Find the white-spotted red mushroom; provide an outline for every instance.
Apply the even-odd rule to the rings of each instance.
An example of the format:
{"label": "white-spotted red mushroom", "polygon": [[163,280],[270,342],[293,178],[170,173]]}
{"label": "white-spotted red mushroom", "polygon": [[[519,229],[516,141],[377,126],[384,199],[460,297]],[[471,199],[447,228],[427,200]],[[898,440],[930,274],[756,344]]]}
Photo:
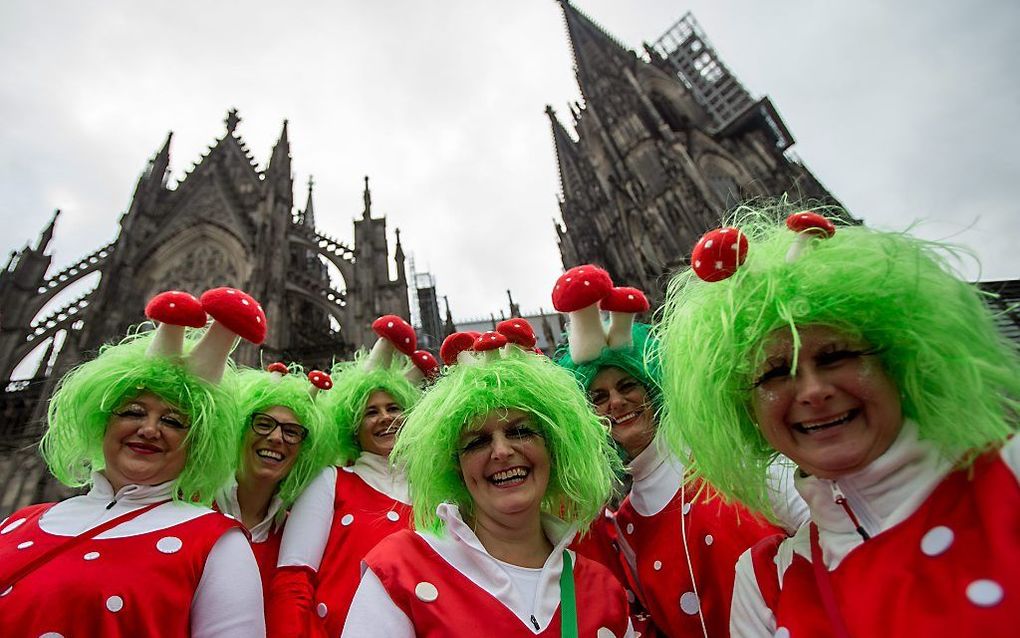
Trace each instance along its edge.
{"label": "white-spotted red mushroom", "polygon": [[474,340],[473,351],[481,353],[483,362],[498,359],[500,354],[499,349],[506,345],[508,341],[504,335],[494,331],[489,331],[483,333]]}
{"label": "white-spotted red mushroom", "polygon": [[786,220],[786,226],[797,234],[786,255],[786,262],[791,263],[797,259],[805,247],[812,238],[828,238],[833,236],[836,231],[835,225],[822,215],[809,211],[790,214]]}
{"label": "white-spotted red mushroom", "polygon": [[445,338],[440,348],[440,357],[447,366],[451,366],[461,361],[461,353],[470,352],[474,346],[474,342],[477,337],[468,332],[455,332]]}
{"label": "white-spotted red mushroom", "polygon": [[396,315],[384,315],[375,320],[372,324],[372,329],[379,337],[373,347],[365,364],[366,369],[387,368],[391,363],[393,354],[398,351],[410,357],[417,348],[417,339],[414,329],[408,322]]}
{"label": "white-spotted red mushroom", "polygon": [[317,370],[312,370],[307,375],[312,387],[309,390],[309,395],[314,399],[320,390],[329,390],[334,386],[330,375],[325,372]]}
{"label": "white-spotted red mushroom", "polygon": [[266,370],[274,382],[279,382],[283,377],[289,373],[288,367],[283,362],[275,362],[267,366]]}
{"label": "white-spotted red mushroom", "polygon": [[528,321],[522,318],[511,318],[498,323],[496,327],[496,331],[506,337],[507,341],[525,350],[530,350],[534,348],[537,342],[536,336],[532,327]]}
{"label": "white-spotted red mushroom", "polygon": [[425,350],[417,350],[412,354],[411,359],[414,365],[405,375],[408,380],[415,384],[419,384],[425,380],[433,380],[440,375],[440,367],[438,362],[434,355]]}
{"label": "white-spotted red mushroom", "polygon": [[746,237],[742,232],[735,228],[724,227],[710,231],[704,235],[694,247],[691,257],[691,266],[696,275],[703,280],[709,282],[717,282],[732,276],[746,259],[748,248],[748,242]]}
{"label": "white-spotted red mushroom", "polygon": [[590,264],[586,264],[569,269],[557,280],[552,293],[552,300],[555,310],[569,314],[567,332],[571,359],[576,363],[583,363],[594,359],[599,355],[606,343],[605,331],[602,325],[598,304],[612,289],[613,283],[608,273],[603,269]]}
{"label": "white-spotted red mushroom", "polygon": [[203,309],[214,320],[200,340],[188,356],[187,367],[194,374],[213,383],[218,383],[222,377],[228,357],[239,337],[258,345],[265,340],[267,329],[267,322],[264,312],[256,300],[246,293],[237,289],[226,287],[207,290],[200,298]]}
{"label": "white-spotted red mushroom", "polygon": [[146,353],[151,356],[180,357],[182,353],[186,327],[201,328],[205,326],[207,317],[200,301],[187,292],[177,291],[166,291],[155,296],[147,304],[145,310],[146,317],[160,323]]}
{"label": "white-spotted red mushroom", "polygon": [[614,349],[629,347],[632,343],[632,326],[636,314],[648,311],[650,307],[648,300],[640,290],[630,287],[618,287],[612,289],[608,295],[600,302],[600,309],[610,313],[610,319],[607,342],[609,347]]}

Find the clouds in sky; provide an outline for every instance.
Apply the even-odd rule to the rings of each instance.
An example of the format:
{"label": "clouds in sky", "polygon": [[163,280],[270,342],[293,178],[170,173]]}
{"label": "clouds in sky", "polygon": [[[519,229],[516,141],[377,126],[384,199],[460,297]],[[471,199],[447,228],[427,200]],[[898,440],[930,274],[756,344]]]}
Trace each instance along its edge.
{"label": "clouds in sky", "polygon": [[[558,174],[544,107],[549,102],[565,117],[568,103],[579,98],[560,8],[554,0],[487,1],[273,2],[79,3],[48,1],[0,4],[0,245],[6,253],[34,240],[55,208],[64,209],[51,248],[58,269],[113,238],[137,178],[170,129],[174,131],[171,170],[177,180],[223,132],[223,116],[237,106],[243,119],[238,130],[262,168],[286,118],[290,123],[296,204],[303,208],[307,178],[314,173],[316,219],[324,232],[351,241],[353,218],[361,213],[362,176],[371,175],[374,211],[399,229],[418,270],[432,272],[459,319],[505,309],[507,287],[526,312],[549,307],[548,292],[561,267],[551,220],[557,216]],[[1013,192],[1020,177],[1020,131],[1017,126],[1020,86],[1015,69],[1020,6],[1008,0],[928,2],[732,1],[583,0],[578,6],[620,40],[635,49],[654,40],[688,9],[693,11],[727,65],[754,95],[769,94],[798,141],[793,150],[853,213],[876,227],[902,229],[918,221],[917,234],[962,242],[981,258],[984,280],[1020,277],[1016,248],[1020,221]],[[964,272],[979,275],[973,263]]]}

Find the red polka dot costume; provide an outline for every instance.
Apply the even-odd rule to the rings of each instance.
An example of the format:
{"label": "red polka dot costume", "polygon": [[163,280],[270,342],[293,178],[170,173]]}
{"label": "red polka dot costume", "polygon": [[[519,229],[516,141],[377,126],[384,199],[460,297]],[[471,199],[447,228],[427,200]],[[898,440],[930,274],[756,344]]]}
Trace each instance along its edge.
{"label": "red polka dot costume", "polygon": [[[259,568],[263,592],[268,592],[278,560],[286,514],[281,512],[282,502],[278,496],[274,496],[271,501],[265,518],[248,531],[248,535],[252,550]],[[230,483],[216,495],[214,508],[240,522],[241,516],[241,509],[237,499],[237,483],[235,479],[231,479]]]}
{"label": "red polka dot costume", "polygon": [[[1020,505],[1020,446],[1016,437],[1001,450],[986,453],[967,470],[957,470],[929,444],[917,439],[916,426],[908,422],[891,448],[863,470],[834,482],[810,477],[798,477],[797,487],[808,503],[818,531],[818,543],[840,616],[851,636],[910,635],[941,637],[971,635],[986,638],[1015,635],[1020,606]],[[764,544],[743,555],[738,564],[731,625],[733,636],[823,637],[836,635],[819,593],[812,557],[811,529],[806,525],[797,535],[781,543]],[[841,496],[846,506],[834,502]]]}
{"label": "red polka dot costume", "polygon": [[361,577],[361,561],[378,542],[396,532],[410,528],[411,509],[407,502],[407,486],[403,477],[390,471],[385,458],[369,453],[362,453],[353,466],[342,468],[327,468],[309,487],[294,505],[284,536],[279,562],[280,566],[308,566],[316,572],[317,583],[312,602],[313,626],[322,625],[327,636],[338,636],[343,627],[347,612]]}
{"label": "red polka dot costume", "polygon": [[761,539],[785,536],[783,530],[767,523],[738,505],[723,503],[708,486],[698,495],[700,484],[695,482],[682,485],[682,468],[675,458],[659,451],[654,443],[635,459],[630,468],[635,479],[631,491],[620,506],[615,518],[622,550],[630,568],[640,584],[638,593],[657,627],[667,636],[702,635],[702,621],[709,636],[727,636],[735,562],[742,553]]}
{"label": "red polka dot costume", "polygon": [[[0,612],[5,636],[107,638],[149,636],[185,637],[224,636],[260,636],[265,632],[261,606],[257,570],[239,523],[201,506],[169,501],[58,554],[0,592]],[[0,525],[0,580],[5,578],[46,551],[81,533],[82,522],[87,522],[86,529],[126,513],[169,498],[169,483],[158,486],[126,486],[115,496],[103,477],[96,475],[91,493],[56,504],[34,505],[13,514]]]}
{"label": "red polka dot costume", "polygon": [[[516,568],[491,557],[452,504],[442,504],[437,512],[447,525],[443,538],[427,533],[406,531],[390,536],[369,553],[364,562],[367,571],[354,600],[343,636],[385,635],[390,637],[431,636],[477,638],[481,636],[561,636],[559,578],[563,563],[562,552],[573,537],[575,530],[556,518],[543,515],[543,527],[555,547],[541,569]],[[606,638],[635,636],[629,622],[625,593],[614,576],[602,565],[572,553],[579,636]],[[535,596],[522,595],[519,572],[532,572]]]}

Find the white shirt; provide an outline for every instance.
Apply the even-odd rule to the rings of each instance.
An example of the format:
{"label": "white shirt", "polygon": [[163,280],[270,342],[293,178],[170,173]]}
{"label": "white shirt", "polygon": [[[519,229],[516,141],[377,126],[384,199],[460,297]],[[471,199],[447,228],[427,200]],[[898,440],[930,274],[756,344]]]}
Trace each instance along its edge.
{"label": "white shirt", "polygon": [[[282,500],[275,493],[270,502],[265,518],[248,530],[251,537],[251,543],[261,543],[267,541],[272,530],[278,530],[285,519]],[[239,521],[243,521],[237,497],[238,484],[236,478],[232,476],[227,483],[216,495],[215,501],[221,512]]]}
{"label": "white shirt", "polygon": [[[191,638],[244,638],[265,636],[265,625],[260,574],[250,546],[241,529],[230,529],[217,541],[208,555],[201,579],[194,595],[191,610]],[[172,482],[149,486],[128,484],[115,493],[110,483],[100,471],[92,474],[93,488],[85,495],[74,497],[53,506],[39,519],[39,526],[46,533],[61,536],[74,536],[112,519],[147,505],[171,498]],[[200,505],[171,501],[98,535],[98,539],[121,538],[157,531],[209,514],[213,511]]]}
{"label": "white shirt", "polygon": [[[522,573],[520,568],[507,569],[507,565],[489,555],[475,534],[463,520],[457,506],[445,503],[438,506],[437,515],[446,523],[446,535],[441,538],[421,531],[417,532],[448,564],[498,600],[519,618],[523,626],[535,635],[547,628],[560,604],[559,580],[563,565],[562,553],[575,536],[576,528],[555,517],[543,514],[541,519],[543,530],[554,547],[535,579],[532,570]],[[364,563],[362,580],[352,602],[342,636],[346,638],[369,636],[386,636],[390,638],[411,638],[416,635],[412,622],[392,600],[375,574]],[[627,638],[635,638],[628,620]],[[539,624],[539,629],[533,628],[532,619]],[[571,550],[572,560],[577,559]]]}
{"label": "white shirt", "polygon": [[[281,543],[278,566],[307,566],[318,572],[331,530],[334,514],[337,468],[332,466],[324,469],[308,486],[292,506]],[[397,501],[410,505],[406,478],[403,473],[391,467],[386,457],[370,453],[363,452],[352,466],[341,470],[354,472],[371,487]]]}

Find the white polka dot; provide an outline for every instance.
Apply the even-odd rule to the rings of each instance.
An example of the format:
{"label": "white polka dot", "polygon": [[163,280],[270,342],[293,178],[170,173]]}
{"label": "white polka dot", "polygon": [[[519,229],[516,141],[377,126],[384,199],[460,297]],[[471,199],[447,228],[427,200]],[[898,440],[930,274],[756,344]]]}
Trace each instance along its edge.
{"label": "white polka dot", "polygon": [[683,612],[689,615],[694,615],[698,613],[700,606],[697,595],[694,592],[690,591],[683,594],[680,598],[680,607]]}
{"label": "white polka dot", "polygon": [[634,526],[633,523],[628,523],[626,527],[626,530],[628,534],[633,534],[634,530]]}
{"label": "white polka dot", "polygon": [[389,328],[393,328],[394,327],[394,323],[391,321],[390,320],[387,324],[388,329]]}
{"label": "white polka dot", "polygon": [[110,596],[106,601],[106,607],[109,611],[114,613],[118,612],[122,609],[124,604],[123,599],[119,596]]}
{"label": "white polka dot", "polygon": [[596,637],[599,638],[616,638],[616,635],[609,629],[605,627],[600,627],[597,632]]}
{"label": "white polka dot", "polygon": [[655,560],[653,564],[653,569],[657,571],[661,570],[662,566],[662,562],[658,560]]}
{"label": "white polka dot", "polygon": [[946,551],[952,544],[954,540],[954,534],[952,530],[945,526],[936,526],[928,531],[921,540],[921,550],[925,555],[934,557]]}
{"label": "white polka dot", "polygon": [[714,541],[714,537],[710,534],[709,534],[705,536],[704,541],[706,545],[710,546],[712,545]]}
{"label": "white polka dot", "polygon": [[774,638],[790,638],[791,636],[790,630],[784,627],[779,627],[774,634]]}
{"label": "white polka dot", "polygon": [[156,547],[161,553],[170,554],[175,553],[181,549],[183,545],[182,541],[178,538],[173,536],[167,536],[157,540]]}
{"label": "white polka dot", "polygon": [[38,638],[65,638],[62,634],[55,632],[48,632],[43,634]]}
{"label": "white polka dot", "polygon": [[983,607],[989,607],[994,606],[1000,603],[1004,595],[1003,589],[1001,585],[993,580],[983,579],[979,579],[969,584],[966,590],[967,597],[973,604]]}
{"label": "white polka dot", "polygon": [[3,597],[7,595],[12,591],[13,587],[14,586],[8,586],[6,590],[5,589],[3,593],[0,593],[0,597]]}
{"label": "white polka dot", "polygon": [[341,525],[348,526],[352,524],[354,517],[352,514],[345,514],[341,519]]}
{"label": "white polka dot", "polygon": [[100,553],[93,551],[94,552],[89,552],[83,555],[83,559],[87,561],[91,561],[96,559],[100,557]]}
{"label": "white polka dot", "polygon": [[31,547],[34,543],[34,541],[27,541],[20,543],[17,545],[17,549],[22,550],[20,549],[25,549]]}
{"label": "white polka dot", "polygon": [[392,510],[387,512],[386,517],[389,521],[395,522],[399,520],[399,515],[396,511],[392,511]]}
{"label": "white polka dot", "polygon": [[425,581],[421,581],[415,587],[415,594],[418,599],[424,602],[434,602],[438,597],[439,593],[436,587],[432,583]]}
{"label": "white polka dot", "polygon": [[713,240],[709,239],[704,244],[704,248],[711,248],[714,242]]}
{"label": "white polka dot", "polygon": [[682,514],[685,515],[689,514],[690,511],[692,506],[690,502],[688,502],[683,504],[682,509]]}
{"label": "white polka dot", "polygon": [[328,613],[328,606],[324,603],[320,602],[316,607],[316,611],[317,615],[321,618],[325,618]]}
{"label": "white polka dot", "polygon": [[246,306],[250,305],[249,301],[246,299],[242,299],[241,301],[243,306],[244,305]]}
{"label": "white polka dot", "polygon": [[16,529],[22,525],[27,520],[24,518],[20,518],[13,521],[6,526],[1,530],[0,529],[0,534],[6,534]]}

